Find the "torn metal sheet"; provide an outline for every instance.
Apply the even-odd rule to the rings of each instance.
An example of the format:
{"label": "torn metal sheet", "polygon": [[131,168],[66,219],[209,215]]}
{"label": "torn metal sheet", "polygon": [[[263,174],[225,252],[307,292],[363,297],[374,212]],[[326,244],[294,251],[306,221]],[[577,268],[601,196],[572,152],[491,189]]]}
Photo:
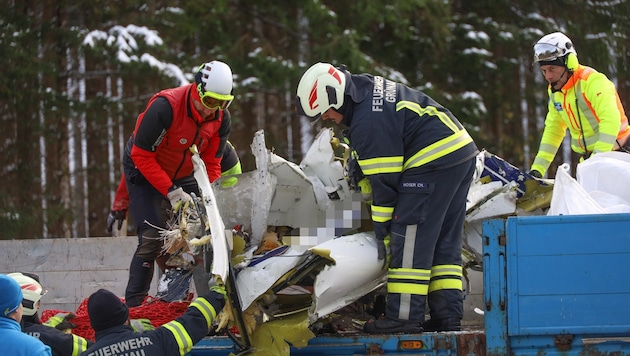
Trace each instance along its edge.
{"label": "torn metal sheet", "polygon": [[[364,232],[335,238],[313,247],[301,254],[296,253],[294,249],[290,248],[284,254],[270,257],[259,263],[241,269],[237,275],[236,282],[242,304],[243,310],[248,309],[255,300],[272,292],[270,289],[281,290],[301,281],[300,275],[305,276],[309,273],[315,274],[315,280],[312,286],[312,304],[309,311],[309,318],[312,322],[350,304],[383,284],[386,278],[386,271],[377,258],[377,245],[373,232]],[[312,255],[319,256],[329,261],[324,263],[309,263],[308,257]]]}
{"label": "torn metal sheet", "polygon": [[[268,226],[319,227],[326,218],[326,211],[332,203],[331,197],[341,200],[352,196],[343,174],[343,165],[335,158],[330,141],[333,136],[333,131],[325,127],[318,135],[300,165],[286,160],[265,147],[264,134],[262,130],[255,134],[251,148],[256,160],[256,171],[218,179],[212,184],[225,226],[244,225],[251,233],[251,243],[256,246],[261,240]],[[235,177],[238,181],[234,186],[224,187],[222,183],[226,179]]]}
{"label": "torn metal sheet", "polygon": [[[500,185],[495,189],[485,193],[485,195],[481,201],[476,205],[468,209],[466,215],[466,221],[469,222],[484,220],[490,218],[511,215],[515,213],[516,209],[516,187],[519,185],[514,182],[510,182],[504,185]],[[469,195],[473,195],[477,188],[483,189],[487,185],[492,185],[490,184],[473,184],[470,189]]]}
{"label": "torn metal sheet", "polygon": [[247,309],[258,298],[266,293],[278,280],[301,262],[304,257],[293,248],[289,248],[282,256],[276,256],[267,259],[250,267],[246,267],[239,271],[236,280],[237,289],[240,297],[243,310]]}
{"label": "torn metal sheet", "polygon": [[378,261],[377,243],[373,232],[364,232],[356,234],[338,237],[311,248],[312,252],[333,260],[334,264],[327,266],[316,276],[313,291],[314,302],[309,312],[309,319],[311,323],[354,302],[382,285],[386,281],[387,271],[383,267],[384,261]]}
{"label": "torn metal sheet", "polygon": [[346,178],[345,180],[343,164],[336,158],[331,142],[333,139],[333,132],[330,128],[320,131],[320,132],[313,143],[308,150],[299,166],[308,177],[316,177],[315,181],[321,182],[324,187],[326,193],[331,197],[334,193],[335,199],[342,200],[350,197],[351,193]]}

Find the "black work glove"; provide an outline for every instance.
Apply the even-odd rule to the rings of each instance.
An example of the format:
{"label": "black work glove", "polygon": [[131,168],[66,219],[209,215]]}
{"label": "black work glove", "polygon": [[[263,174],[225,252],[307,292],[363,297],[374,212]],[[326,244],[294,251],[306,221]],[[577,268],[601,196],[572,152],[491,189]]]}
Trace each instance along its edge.
{"label": "black work glove", "polygon": [[117,229],[121,229],[122,227],[123,222],[126,218],[127,210],[111,210],[108,216],[107,221],[107,233],[111,233],[113,229],[112,229],[115,222],[118,221]]}
{"label": "black work glove", "polygon": [[529,175],[535,178],[540,178],[538,179],[542,178],[542,174],[539,171],[535,170],[531,170],[529,173]]}
{"label": "black work glove", "polygon": [[387,255],[387,251],[385,243],[385,238],[389,235],[390,231],[390,222],[384,223],[376,223],[375,221],[374,225],[375,235],[377,242],[378,260],[384,260]]}
{"label": "black work glove", "polygon": [[52,317],[45,323],[43,325],[49,326],[65,332],[70,333],[70,330],[75,328],[78,326],[69,320],[71,320],[77,317],[74,313],[62,313],[57,314]]}
{"label": "black work glove", "polygon": [[387,252],[385,244],[384,239],[377,239],[378,261],[383,260],[387,257],[386,256]]}
{"label": "black work glove", "polygon": [[209,285],[209,292],[205,296],[206,300],[208,300],[215,309],[217,315],[223,309],[226,303],[227,292],[224,285],[213,284],[210,280]]}
{"label": "black work glove", "polygon": [[391,260],[391,256],[388,251],[390,244],[390,235],[388,235],[383,239],[376,239],[377,243],[377,256],[378,262],[382,262],[382,269],[386,270],[390,264]]}

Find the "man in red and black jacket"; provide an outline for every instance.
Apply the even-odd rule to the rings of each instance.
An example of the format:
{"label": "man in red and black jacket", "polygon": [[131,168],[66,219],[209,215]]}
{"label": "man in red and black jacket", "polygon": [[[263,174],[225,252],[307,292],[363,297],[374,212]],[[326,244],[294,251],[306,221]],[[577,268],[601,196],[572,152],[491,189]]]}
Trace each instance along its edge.
{"label": "man in red and black jacket", "polygon": [[[107,225],[106,230],[109,234],[113,233],[115,224],[117,223],[117,229],[120,230],[124,222],[127,218],[127,213],[129,206],[129,196],[127,188],[125,176],[122,174],[112,205],[111,209],[107,218]],[[221,160],[221,177],[234,176],[242,173],[242,168],[240,160],[235,148],[228,140]],[[221,187],[229,187],[235,185],[238,181],[237,177],[232,177],[221,182]],[[160,266],[164,272],[163,266]],[[158,265],[160,263],[158,258]]]}
{"label": "man in red and black jacket", "polygon": [[129,195],[129,212],[136,223],[139,243],[131,261],[129,279],[125,293],[126,304],[131,307],[140,305],[148,294],[156,260],[165,262],[168,256],[162,255],[162,240],[156,227],[164,228],[172,206],[192,199],[189,193],[199,194],[198,187],[193,175],[192,152],[188,149],[195,144],[205,164],[210,182],[221,176],[221,159],[231,129],[230,114],[227,109],[232,100],[232,72],[228,65],[219,61],[211,61],[200,66],[195,76],[195,82],[181,87],[163,90],[152,97],[145,110],[138,116],[134,131],[126,145],[123,157],[123,170]]}

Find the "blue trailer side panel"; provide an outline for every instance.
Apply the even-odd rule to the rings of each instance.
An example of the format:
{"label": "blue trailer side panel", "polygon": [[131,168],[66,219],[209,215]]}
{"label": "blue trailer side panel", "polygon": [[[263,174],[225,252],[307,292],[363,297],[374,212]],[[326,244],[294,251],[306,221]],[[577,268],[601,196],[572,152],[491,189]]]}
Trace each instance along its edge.
{"label": "blue trailer side panel", "polygon": [[603,333],[630,333],[630,327],[630,251],[630,217],[626,215],[601,215],[575,216],[509,218],[507,225],[507,269],[509,278],[507,284],[510,307],[508,311],[508,335],[531,335],[592,332],[596,329]]}
{"label": "blue trailer side panel", "polygon": [[597,352],[630,351],[630,344],[626,341],[630,334],[630,255],[630,214],[608,214],[602,215],[545,216],[509,218],[506,225],[507,287],[507,331],[511,353],[515,355],[534,354],[541,351],[550,352],[561,352],[565,355],[591,350],[593,355]]}
{"label": "blue trailer side panel", "polygon": [[502,356],[508,354],[507,331],[506,277],[505,220],[492,220],[484,223],[483,230],[484,299],[485,307],[484,321],[486,333],[486,356]]}

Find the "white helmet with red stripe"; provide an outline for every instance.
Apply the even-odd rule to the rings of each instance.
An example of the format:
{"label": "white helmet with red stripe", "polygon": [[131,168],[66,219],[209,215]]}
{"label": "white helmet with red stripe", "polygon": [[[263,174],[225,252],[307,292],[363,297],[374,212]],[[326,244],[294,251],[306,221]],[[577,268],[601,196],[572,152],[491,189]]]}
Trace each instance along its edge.
{"label": "white helmet with red stripe", "polygon": [[297,112],[308,117],[313,123],[317,121],[323,113],[330,108],[339,109],[343,104],[346,85],[346,76],[341,70],[328,63],[317,63],[312,66],[302,75],[297,88]]}
{"label": "white helmet with red stripe", "polygon": [[41,298],[47,291],[43,289],[41,285],[35,279],[18,272],[7,274],[11,277],[16,280],[22,289],[23,297],[22,306],[23,304],[23,314],[27,316],[32,316],[36,314],[39,308],[39,302]]}

